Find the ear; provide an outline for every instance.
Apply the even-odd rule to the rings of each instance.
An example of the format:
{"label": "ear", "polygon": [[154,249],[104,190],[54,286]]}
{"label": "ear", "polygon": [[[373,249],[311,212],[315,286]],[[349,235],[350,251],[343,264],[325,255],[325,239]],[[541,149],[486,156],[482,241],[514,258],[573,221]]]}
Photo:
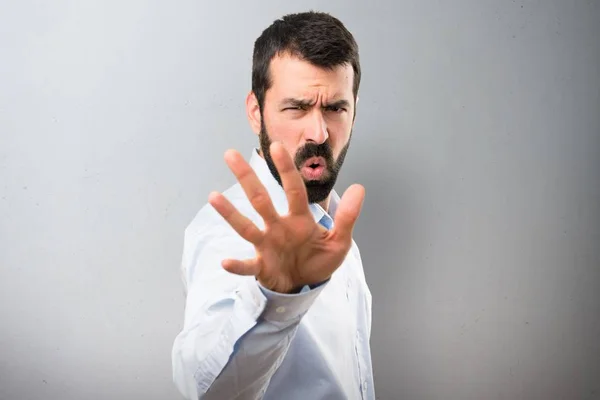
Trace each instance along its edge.
{"label": "ear", "polygon": [[246,107],[247,117],[252,130],[255,134],[259,135],[261,128],[261,117],[260,108],[257,99],[255,95],[252,91],[248,93],[246,100]]}
{"label": "ear", "polygon": [[357,109],[357,105],[359,101],[359,97],[357,95],[355,103],[354,112],[352,123],[354,125],[356,119]]}

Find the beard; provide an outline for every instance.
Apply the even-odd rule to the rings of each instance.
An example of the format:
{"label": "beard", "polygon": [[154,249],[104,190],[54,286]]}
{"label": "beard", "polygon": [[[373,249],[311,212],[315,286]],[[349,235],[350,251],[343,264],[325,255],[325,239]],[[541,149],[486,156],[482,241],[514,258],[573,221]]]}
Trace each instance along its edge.
{"label": "beard", "polygon": [[[303,178],[307,190],[308,200],[309,203],[318,203],[326,200],[330,193],[333,189],[340,171],[350,144],[351,132],[348,141],[341,151],[337,159],[334,159],[332,149],[328,142],[320,144],[309,142],[302,147],[298,149],[293,157],[296,168],[300,170],[305,162],[312,157],[322,157],[325,161],[325,170],[321,179],[315,180],[307,180]],[[272,142],[268,133],[263,119],[259,136],[260,147],[265,160],[271,173],[282,188],[283,186],[281,178],[270,153],[270,146]]]}

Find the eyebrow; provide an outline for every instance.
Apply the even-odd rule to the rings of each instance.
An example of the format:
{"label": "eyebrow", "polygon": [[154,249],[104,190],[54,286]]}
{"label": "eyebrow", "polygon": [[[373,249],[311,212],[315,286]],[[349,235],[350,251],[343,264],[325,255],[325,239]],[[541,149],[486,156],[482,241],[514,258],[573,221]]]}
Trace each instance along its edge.
{"label": "eyebrow", "polygon": [[[315,102],[307,100],[298,99],[292,98],[285,98],[281,103],[282,106],[288,106],[306,108],[314,106]],[[341,108],[349,108],[350,102],[344,99],[340,99],[323,105],[324,108],[334,107]]]}

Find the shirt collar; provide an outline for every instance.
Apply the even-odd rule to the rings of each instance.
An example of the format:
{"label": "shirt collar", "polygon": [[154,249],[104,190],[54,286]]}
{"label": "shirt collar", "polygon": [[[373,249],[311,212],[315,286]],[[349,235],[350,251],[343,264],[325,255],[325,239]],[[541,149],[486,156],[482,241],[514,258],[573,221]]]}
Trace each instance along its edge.
{"label": "shirt collar", "polygon": [[[288,205],[287,198],[283,189],[272,175],[266,162],[260,155],[258,148],[254,148],[249,163],[268,192],[278,213],[283,214],[288,214]],[[324,216],[329,219],[333,220],[340,199],[336,191],[332,189],[331,194],[328,214],[319,204],[314,203],[308,204],[314,218],[315,222],[319,222]]]}

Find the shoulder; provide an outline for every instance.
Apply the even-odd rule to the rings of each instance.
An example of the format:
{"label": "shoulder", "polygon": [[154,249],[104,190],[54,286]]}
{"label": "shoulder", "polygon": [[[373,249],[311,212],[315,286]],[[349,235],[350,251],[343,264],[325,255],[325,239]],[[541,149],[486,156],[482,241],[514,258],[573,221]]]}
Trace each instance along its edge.
{"label": "shoulder", "polygon": [[[189,282],[199,269],[220,268],[220,260],[227,258],[233,258],[240,259],[253,257],[255,247],[250,243],[244,240],[207,201],[199,210],[185,229],[184,234],[183,252],[181,266],[184,281]],[[263,223],[258,213],[254,210],[238,182],[222,193],[242,214],[249,218],[260,228]]]}
{"label": "shoulder", "polygon": [[[186,237],[203,236],[210,236],[217,237],[221,235],[228,235],[237,234],[220,214],[207,202],[202,205],[185,230]],[[222,193],[225,198],[227,198],[238,211],[258,225],[260,217],[251,205],[239,183],[235,183]]]}

